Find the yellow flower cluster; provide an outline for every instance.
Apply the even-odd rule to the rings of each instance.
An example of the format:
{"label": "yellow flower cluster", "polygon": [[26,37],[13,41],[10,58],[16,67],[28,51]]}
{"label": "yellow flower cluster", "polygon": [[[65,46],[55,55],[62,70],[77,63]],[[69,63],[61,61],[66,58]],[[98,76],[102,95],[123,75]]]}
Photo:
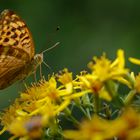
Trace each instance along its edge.
{"label": "yellow flower cluster", "polygon": [[138,113],[131,108],[128,108],[123,112],[121,116],[114,120],[108,120],[101,118],[98,116],[97,115],[93,116],[91,120],[88,120],[81,123],[79,130],[70,130],[64,131],[64,135],[66,139],[73,140],[110,140],[114,138],[115,140],[115,137],[120,140],[136,140],[140,139],[140,132],[139,134],[140,128],[140,113]]}
{"label": "yellow flower cluster", "polygon": [[[125,112],[115,120],[108,120],[100,118],[98,115],[110,118],[112,110],[109,108],[113,104],[118,112],[122,112],[123,107],[130,105],[136,94],[136,93],[140,93],[140,74],[135,77],[133,72],[129,73],[129,69],[125,67],[124,50],[118,50],[116,59],[112,61],[107,58],[104,53],[100,58],[94,57],[92,61],[88,65],[90,72],[83,71],[78,75],[74,79],[72,73],[65,69],[57,74],[50,76],[48,80],[42,79],[37,83],[33,83],[31,87],[26,87],[26,91],[21,93],[19,98],[16,99],[14,103],[2,112],[0,118],[3,129],[1,130],[1,134],[7,131],[12,135],[11,140],[19,138],[21,140],[40,139],[44,137],[44,130],[50,130],[49,128],[53,128],[53,133],[57,133],[57,128],[60,128],[59,123],[60,120],[59,117],[62,114],[71,120],[75,125],[80,124],[74,117],[72,113],[72,106],[77,106],[90,121],[86,121],[81,124],[79,130],[75,131],[69,130],[64,132],[64,137],[69,139],[76,140],[105,140],[117,137],[124,140],[128,140],[136,138],[140,138],[138,131],[140,128],[140,115],[131,109]],[[118,93],[118,83],[123,84],[130,89],[130,93],[123,99],[121,99]],[[131,58],[132,62],[136,59]],[[129,116],[129,112],[131,112],[131,116]],[[107,108],[103,105],[107,105],[108,109]],[[122,113],[117,113],[119,115]],[[95,115],[91,117],[94,113]],[[61,137],[63,134],[61,132]]]}
{"label": "yellow flower cluster", "polygon": [[[49,80],[49,82],[43,79],[38,83],[31,86],[33,87],[27,88],[26,92],[21,93],[20,97],[15,100],[15,103],[5,110],[1,117],[1,123],[4,127],[2,132],[6,130],[15,136],[10,139],[13,139],[17,137],[29,137],[33,139],[33,138],[40,137],[41,133],[39,134],[35,132],[37,132],[44,127],[50,126],[49,125],[51,120],[63,110],[69,104],[69,100],[65,100],[61,101],[62,100],[61,96],[63,96],[67,94],[67,93],[66,89],[61,89],[63,90],[57,88],[57,84],[55,79],[53,75]],[[31,135],[32,131],[35,131],[34,135]],[[54,122],[55,124],[55,119]]]}

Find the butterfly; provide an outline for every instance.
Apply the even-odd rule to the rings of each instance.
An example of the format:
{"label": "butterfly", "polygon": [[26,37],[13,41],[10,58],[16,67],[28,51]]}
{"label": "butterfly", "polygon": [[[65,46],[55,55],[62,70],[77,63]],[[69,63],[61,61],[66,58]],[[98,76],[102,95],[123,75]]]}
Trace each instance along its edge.
{"label": "butterfly", "polygon": [[37,54],[35,56],[35,50],[33,41],[32,36],[27,26],[23,20],[14,12],[10,10],[5,10],[1,13],[0,18],[0,89],[3,89],[9,86],[18,80],[21,80],[25,78],[36,71],[37,67],[43,62],[43,53]]}

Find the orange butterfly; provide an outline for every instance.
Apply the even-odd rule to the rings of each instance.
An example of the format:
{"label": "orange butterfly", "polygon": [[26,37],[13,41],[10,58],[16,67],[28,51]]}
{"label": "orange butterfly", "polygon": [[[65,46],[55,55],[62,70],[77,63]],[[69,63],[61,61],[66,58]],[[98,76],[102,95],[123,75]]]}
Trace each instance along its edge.
{"label": "orange butterfly", "polygon": [[23,20],[17,15],[12,11],[8,10],[5,10],[1,13],[0,18],[0,89],[3,89],[9,86],[15,82],[15,81],[23,79],[29,75],[35,72],[36,68],[43,62],[43,53],[37,54],[35,56],[34,45],[33,40],[31,34]]}

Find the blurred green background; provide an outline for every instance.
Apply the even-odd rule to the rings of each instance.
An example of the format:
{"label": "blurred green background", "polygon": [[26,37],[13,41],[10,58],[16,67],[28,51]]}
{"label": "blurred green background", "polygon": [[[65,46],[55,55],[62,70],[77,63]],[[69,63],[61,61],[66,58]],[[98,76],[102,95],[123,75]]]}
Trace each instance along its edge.
{"label": "blurred green background", "polygon": [[[136,57],[140,58],[140,50],[139,46],[140,42],[140,1],[130,0],[58,0],[0,0],[0,11],[3,11],[5,9],[10,9],[15,11],[25,21],[29,28],[32,33],[35,44],[36,53],[38,53],[45,49],[50,47],[59,41],[60,45],[54,49],[46,53],[45,52],[44,60],[51,68],[51,70],[43,66],[43,73],[47,76],[48,73],[57,72],[65,67],[77,74],[82,70],[86,69],[86,65],[91,59],[95,55],[100,56],[102,52],[106,52],[111,59],[115,58],[117,49],[121,48],[125,50],[126,58],[130,56]],[[0,108],[1,110],[9,105],[15,98],[19,96],[19,91],[22,91],[23,87],[22,81],[17,83],[5,89],[0,91]],[[127,66],[131,67],[135,71],[140,69],[140,67],[130,64],[127,59]],[[60,25],[60,30],[56,32],[56,28]]]}

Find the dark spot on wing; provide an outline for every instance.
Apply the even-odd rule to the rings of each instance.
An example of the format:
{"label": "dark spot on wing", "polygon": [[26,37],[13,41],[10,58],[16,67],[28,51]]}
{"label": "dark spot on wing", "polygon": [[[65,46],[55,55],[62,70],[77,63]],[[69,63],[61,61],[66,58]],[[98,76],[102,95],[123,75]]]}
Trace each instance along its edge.
{"label": "dark spot on wing", "polygon": [[6,35],[10,35],[11,33],[9,30],[6,34]]}
{"label": "dark spot on wing", "polygon": [[10,39],[6,38],[5,37],[4,42],[8,42],[9,40]]}
{"label": "dark spot on wing", "polygon": [[15,34],[10,37],[12,38],[17,38],[17,34],[15,32]]}
{"label": "dark spot on wing", "polygon": [[17,41],[12,45],[17,46],[18,45],[18,41]]}
{"label": "dark spot on wing", "polygon": [[16,28],[12,28],[11,31],[14,32],[16,31]]}

